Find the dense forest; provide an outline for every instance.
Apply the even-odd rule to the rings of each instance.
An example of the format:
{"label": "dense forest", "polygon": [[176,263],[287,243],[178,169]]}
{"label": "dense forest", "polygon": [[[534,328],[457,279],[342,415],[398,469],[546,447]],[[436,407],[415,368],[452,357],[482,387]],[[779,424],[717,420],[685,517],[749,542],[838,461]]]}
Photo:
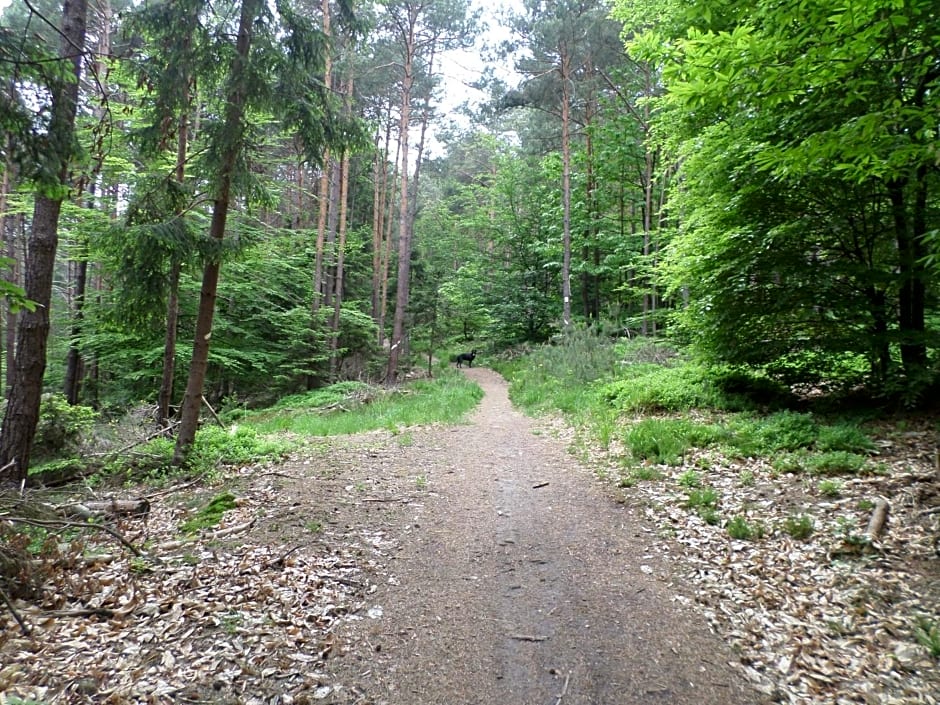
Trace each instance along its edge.
{"label": "dense forest", "polygon": [[[665,336],[711,365],[817,390],[854,390],[907,406],[928,401],[938,373],[940,213],[940,30],[934,0],[853,0],[847,3],[642,0],[523,0],[487,18],[467,0],[227,0],[210,4],[201,0],[14,0],[0,16],[0,227],[4,244],[3,366],[6,407],[0,439],[0,478],[19,482],[26,475],[43,392],[61,393],[69,403],[116,413],[142,402],[155,405],[158,424],[176,429],[176,462],[185,463],[203,405],[258,405],[341,380],[363,379],[395,385],[426,359],[473,347],[493,352],[549,341],[586,325],[618,337]],[[511,82],[489,69],[467,90],[487,97],[447,113],[443,77],[455,51],[473,51],[518,77]]]}

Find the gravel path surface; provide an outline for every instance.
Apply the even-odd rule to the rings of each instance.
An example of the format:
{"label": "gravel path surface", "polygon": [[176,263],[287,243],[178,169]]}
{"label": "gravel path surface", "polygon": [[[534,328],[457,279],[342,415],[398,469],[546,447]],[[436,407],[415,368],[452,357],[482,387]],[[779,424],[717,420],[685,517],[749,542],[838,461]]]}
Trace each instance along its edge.
{"label": "gravel path surface", "polygon": [[676,590],[654,544],[659,540],[622,506],[606,496],[589,469],[579,466],[558,441],[538,431],[538,424],[511,408],[505,382],[492,371],[474,368],[465,372],[485,390],[485,398],[467,426],[416,429],[406,437],[346,448],[336,459],[337,464],[355,464],[357,473],[387,490],[395,483],[410,483],[410,498],[397,503],[373,497],[366,516],[345,514],[333,521],[358,521],[358,532],[375,531],[378,556],[370,617],[348,623],[339,637],[345,657],[330,660],[334,676],[345,684],[335,702],[386,705],[620,705],[645,704],[734,705],[761,701],[728,663],[735,660],[725,645],[706,628],[704,618],[675,600]]}

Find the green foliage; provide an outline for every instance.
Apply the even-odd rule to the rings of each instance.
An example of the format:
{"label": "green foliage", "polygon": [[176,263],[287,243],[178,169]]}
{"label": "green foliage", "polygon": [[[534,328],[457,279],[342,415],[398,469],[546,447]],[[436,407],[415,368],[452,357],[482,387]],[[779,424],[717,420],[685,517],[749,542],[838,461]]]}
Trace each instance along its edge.
{"label": "green foliage", "polygon": [[746,517],[738,515],[727,521],[726,530],[731,538],[739,540],[754,540],[762,538],[764,534],[764,527],[758,523],[755,524],[748,521]]}
{"label": "green foliage", "polygon": [[830,425],[821,425],[818,430],[818,436],[814,446],[821,451],[843,451],[855,453],[866,453],[875,450],[875,445],[869,436],[856,424],[849,422],[843,422]]}
{"label": "green foliage", "polygon": [[226,511],[233,509],[237,506],[237,498],[230,492],[226,491],[214,497],[194,516],[180,525],[180,531],[187,534],[194,534],[201,530],[218,525]]}
{"label": "green foliage", "polygon": [[434,379],[417,381],[390,393],[381,395],[364,405],[353,407],[349,412],[339,409],[320,414],[315,406],[305,413],[303,408],[282,408],[247,415],[243,421],[260,434],[286,431],[307,436],[320,436],[339,435],[377,429],[395,429],[405,426],[433,423],[458,423],[473,409],[482,397],[482,390],[463,375],[451,370],[447,370]]}
{"label": "green foliage", "polygon": [[815,522],[812,516],[801,514],[788,516],[784,521],[783,528],[784,532],[794,539],[801,540],[806,540],[813,534],[815,527]]}
{"label": "green foliage", "polygon": [[692,448],[711,445],[727,437],[727,432],[718,425],[707,425],[684,419],[663,419],[647,418],[630,427],[626,435],[625,443],[635,458],[671,465],[678,465],[686,453]]}
{"label": "green foliage", "polygon": [[198,431],[189,459],[189,468],[200,473],[210,473],[223,465],[239,466],[282,458],[289,448],[289,444],[283,440],[266,438],[249,426],[239,425],[227,429],[216,426],[206,426]]}
{"label": "green foliage", "polygon": [[940,658],[940,623],[927,618],[920,617],[914,630],[914,635],[917,642],[926,648],[932,657],[936,658]]}
{"label": "green foliage", "polygon": [[69,405],[63,395],[47,393],[43,395],[40,408],[40,416],[33,447],[33,452],[37,459],[51,459],[78,452],[86,436],[93,428],[98,416],[96,411],[90,407],[78,405]]}
{"label": "green foliage", "polygon": [[867,462],[867,457],[845,451],[829,451],[826,452],[808,455],[805,460],[805,469],[812,474],[824,475],[856,474],[864,468]]}
{"label": "green foliage", "polygon": [[820,481],[817,486],[819,492],[824,496],[831,498],[836,498],[840,496],[844,484],[841,481],[832,479],[825,479]]}
{"label": "green foliage", "polygon": [[717,508],[720,497],[718,491],[711,487],[704,486],[697,488],[691,489],[688,494],[686,502],[686,506],[691,509],[695,509],[706,508],[713,509]]}
{"label": "green foliage", "polygon": [[704,369],[690,364],[668,367],[647,363],[624,368],[618,380],[603,385],[601,393],[605,401],[620,411],[644,413],[686,411],[694,408],[713,407],[722,408],[724,400],[709,379]]}

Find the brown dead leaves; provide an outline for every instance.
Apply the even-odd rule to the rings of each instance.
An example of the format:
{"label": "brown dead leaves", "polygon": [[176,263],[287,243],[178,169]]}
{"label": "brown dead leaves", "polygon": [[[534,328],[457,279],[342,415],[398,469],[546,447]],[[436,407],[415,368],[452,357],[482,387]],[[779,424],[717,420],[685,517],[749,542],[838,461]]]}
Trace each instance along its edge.
{"label": "brown dead leaves", "polygon": [[322,666],[335,650],[334,630],[342,620],[357,619],[370,587],[363,573],[370,547],[362,548],[354,542],[332,547],[309,531],[293,537],[293,545],[257,541],[254,532],[246,533],[253,520],[274,525],[293,510],[277,483],[255,468],[242,469],[239,507],[225,514],[222,525],[201,537],[180,540],[178,525],[187,513],[172,502],[172,493],[154,503],[148,520],[123,520],[119,527],[134,544],[145,548],[143,558],[118,553],[99,536],[88,536],[83,549],[86,556],[106,552],[114,560],[74,562],[70,569],[56,569],[40,603],[16,605],[32,630],[31,636],[20,635],[8,611],[0,613],[0,699],[22,698],[45,703],[179,703],[188,702],[289,703],[316,702],[343,687],[325,675]]}
{"label": "brown dead leaves", "polygon": [[[923,618],[940,626],[940,563],[935,547],[940,531],[940,478],[934,465],[935,438],[932,432],[914,431],[898,435],[887,427],[876,459],[883,474],[839,478],[829,495],[820,491],[818,476],[778,474],[763,460],[730,460],[713,451],[698,452],[681,467],[658,466],[663,480],[643,481],[622,490],[624,499],[645,515],[652,551],[671,555],[677,581],[681,600],[702,611],[717,633],[728,639],[738,653],[747,676],[772,702],[801,704],[934,705],[940,702],[940,661],[915,639],[916,626]],[[678,480],[691,468],[719,494],[718,523],[711,525],[684,505],[688,491]],[[875,502],[883,496],[891,506],[886,527],[874,543],[865,534]],[[725,527],[731,517],[741,517],[764,532],[757,540],[734,540]],[[814,531],[804,540],[793,539],[786,527],[801,515],[812,519]]]}

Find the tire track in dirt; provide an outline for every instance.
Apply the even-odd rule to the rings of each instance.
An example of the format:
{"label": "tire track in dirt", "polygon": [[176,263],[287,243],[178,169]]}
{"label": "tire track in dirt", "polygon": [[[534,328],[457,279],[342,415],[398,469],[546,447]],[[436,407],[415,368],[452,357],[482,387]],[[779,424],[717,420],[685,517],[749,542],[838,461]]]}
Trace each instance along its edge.
{"label": "tire track in dirt", "polygon": [[662,576],[669,571],[649,542],[657,540],[625,508],[606,497],[589,470],[579,466],[557,440],[536,434],[536,424],[511,408],[505,382],[490,370],[475,368],[465,372],[485,390],[485,397],[468,425],[414,429],[410,441],[385,455],[382,463],[359,471],[426,477],[426,497],[405,506],[386,536],[397,546],[370,602],[382,606],[382,618],[348,623],[341,637],[348,655],[331,662],[335,677],[346,685],[332,702],[384,705],[743,705],[760,701],[729,663],[735,658],[708,629],[702,616],[674,601],[676,592]]}

